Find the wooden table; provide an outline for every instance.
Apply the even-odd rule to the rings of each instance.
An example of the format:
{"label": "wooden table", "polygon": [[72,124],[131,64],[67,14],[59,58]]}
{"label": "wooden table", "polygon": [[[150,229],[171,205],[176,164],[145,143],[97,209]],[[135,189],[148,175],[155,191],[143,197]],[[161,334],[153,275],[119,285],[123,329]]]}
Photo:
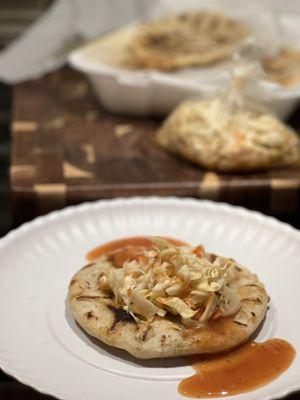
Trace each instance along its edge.
{"label": "wooden table", "polygon": [[[49,211],[85,201],[121,196],[144,195],[162,195],[189,196],[231,203],[273,214],[283,213],[297,213],[300,208],[300,169],[284,169],[249,175],[230,175],[205,172],[191,163],[168,154],[157,147],[153,141],[153,134],[161,121],[153,118],[142,119],[118,116],[107,113],[97,104],[89,87],[82,75],[68,69],[64,69],[37,80],[21,84],[14,89],[13,105],[11,185],[13,197],[13,210],[15,219],[18,223]],[[297,116],[294,121],[298,124]]]}

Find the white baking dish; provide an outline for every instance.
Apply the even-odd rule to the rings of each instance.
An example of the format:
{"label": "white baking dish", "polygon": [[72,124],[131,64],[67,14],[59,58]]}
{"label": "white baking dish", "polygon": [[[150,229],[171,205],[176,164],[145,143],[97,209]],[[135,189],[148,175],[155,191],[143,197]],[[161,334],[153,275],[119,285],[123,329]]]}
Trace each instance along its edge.
{"label": "white baking dish", "polygon": [[[202,68],[186,69],[178,72],[166,73],[151,71],[130,71],[116,66],[119,52],[123,42],[136,29],[136,25],[132,25],[103,39],[99,39],[72,52],[69,57],[69,63],[76,69],[84,73],[90,81],[99,100],[105,108],[115,113],[140,116],[157,115],[166,115],[179,103],[188,98],[206,96],[225,86],[227,79],[223,68],[212,68],[208,69]],[[281,118],[287,118],[295,108],[300,98],[300,87],[286,88],[263,80],[261,84],[266,104]],[[295,29],[299,21],[299,16],[284,16],[282,25],[286,31],[285,35],[294,37]],[[293,39],[293,46],[300,45]]]}

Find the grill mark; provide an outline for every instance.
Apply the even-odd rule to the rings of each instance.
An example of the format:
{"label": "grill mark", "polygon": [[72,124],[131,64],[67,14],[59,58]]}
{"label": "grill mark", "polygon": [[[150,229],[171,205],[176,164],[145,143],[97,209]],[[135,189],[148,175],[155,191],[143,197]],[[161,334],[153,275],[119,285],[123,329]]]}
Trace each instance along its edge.
{"label": "grill mark", "polygon": [[82,268],[82,270],[86,269],[94,265],[94,263],[90,263],[88,264]]}
{"label": "grill mark", "polygon": [[257,303],[261,304],[263,302],[258,298],[248,297],[250,298],[244,298],[240,301],[247,303]]}
{"label": "grill mark", "polygon": [[116,324],[120,322],[131,323],[137,324],[136,323],[136,322],[132,316],[126,311],[123,308],[119,307],[119,308],[112,306],[108,305],[108,308],[113,312],[114,316],[114,321],[110,329],[111,330],[113,330],[114,329]]}
{"label": "grill mark", "polygon": [[249,326],[245,323],[243,323],[239,321],[232,321],[235,323],[239,325],[246,326],[246,327]]}
{"label": "grill mark", "polygon": [[242,286],[244,287],[259,287],[259,285],[255,283],[251,283],[253,284],[248,284]]}
{"label": "grill mark", "polygon": [[97,319],[95,320],[99,319],[97,317],[93,312],[94,311],[90,311],[88,312],[84,315],[88,318],[86,319]]}
{"label": "grill mark", "polygon": [[76,300],[83,301],[88,300],[101,299],[104,297],[102,296],[90,296],[85,295],[81,296],[77,296],[76,299]]}
{"label": "grill mark", "polygon": [[141,333],[139,337],[141,341],[145,341],[148,335],[148,334],[152,328],[150,328],[152,327],[148,325],[145,330]]}

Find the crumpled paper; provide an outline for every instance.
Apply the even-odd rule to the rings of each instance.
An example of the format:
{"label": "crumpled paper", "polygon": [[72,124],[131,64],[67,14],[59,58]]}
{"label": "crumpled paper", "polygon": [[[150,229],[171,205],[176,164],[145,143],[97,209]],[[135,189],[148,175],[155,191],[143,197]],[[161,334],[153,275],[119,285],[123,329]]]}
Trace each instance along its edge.
{"label": "crumpled paper", "polygon": [[[19,38],[14,41],[11,45],[0,53],[0,80],[10,84],[38,77],[63,65],[70,50],[81,43],[113,30],[134,20],[152,17],[171,11],[180,11],[201,6],[218,4],[225,7],[230,6],[239,7],[245,0],[123,0],[56,0],[52,6]],[[285,2],[281,0],[262,0],[259,5],[270,5],[274,11],[285,11],[300,12],[300,2],[296,0]]]}
{"label": "crumpled paper", "polygon": [[66,57],[69,51],[81,42],[88,40],[117,28],[128,23],[137,18],[147,18],[150,3],[154,6],[157,0],[58,0],[20,37],[16,39],[10,46],[0,53],[0,80],[10,83],[16,83],[25,80],[38,77],[47,72],[51,71],[65,63]]}

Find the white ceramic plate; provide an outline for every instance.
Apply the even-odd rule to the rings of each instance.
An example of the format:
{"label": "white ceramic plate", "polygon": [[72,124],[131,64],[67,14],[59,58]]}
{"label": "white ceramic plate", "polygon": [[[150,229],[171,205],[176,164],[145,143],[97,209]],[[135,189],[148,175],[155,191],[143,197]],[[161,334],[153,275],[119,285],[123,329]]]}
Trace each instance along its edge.
{"label": "white ceramic plate", "polygon": [[[299,266],[300,246],[300,233],[286,225],[257,213],[222,204],[186,199],[164,198],[133,198],[98,202],[74,207],[39,218],[14,231],[0,241],[0,365],[8,373],[39,390],[67,400],[121,400],[127,398],[134,400],[147,400],[184,399],[177,393],[177,385],[182,378],[193,374],[193,369],[179,360],[160,360],[138,361],[121,351],[98,345],[84,334],[74,323],[65,302],[70,278],[85,262],[85,253],[96,245],[117,238],[135,235],[165,235],[185,240],[193,244],[203,243],[209,251],[236,258],[258,275],[265,284],[272,299],[265,323],[258,336],[259,341],[274,337],[286,339],[300,352],[300,321],[298,317],[300,306],[300,270]],[[234,397],[237,399],[262,400],[279,398],[300,388],[300,359],[298,355],[291,367],[275,381],[259,390]]]}

